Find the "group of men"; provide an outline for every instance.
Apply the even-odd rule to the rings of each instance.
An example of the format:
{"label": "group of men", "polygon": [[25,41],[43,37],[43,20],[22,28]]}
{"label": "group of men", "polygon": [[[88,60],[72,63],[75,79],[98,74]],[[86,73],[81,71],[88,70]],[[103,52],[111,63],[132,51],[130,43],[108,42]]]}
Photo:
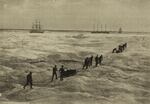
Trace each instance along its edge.
{"label": "group of men", "polygon": [[[53,68],[52,75],[51,83],[54,79],[55,76],[55,79],[58,79],[58,71],[59,71],[60,79],[60,81],[63,81],[63,78],[66,76],[68,76],[68,74],[74,75],[76,72],[76,70],[67,70],[66,72],[68,73],[65,73],[65,71],[63,64],[60,69],[58,70],[57,66],[56,64]],[[87,69],[93,65],[93,56],[89,57],[86,57],[85,61],[84,62],[83,69],[86,68]],[[28,72],[30,73],[26,76],[26,82],[24,86],[24,90],[28,84],[32,90],[32,84],[33,86],[32,81],[32,72]],[[95,64],[96,68],[97,66],[102,64],[103,59],[103,55],[98,56],[98,54],[95,58]]]}
{"label": "group of men", "polygon": [[[33,85],[32,80],[32,72],[28,72],[30,73],[26,76],[26,82],[23,88],[25,89],[27,85],[29,85],[31,90],[33,88],[32,85]],[[53,68],[52,77],[51,81],[53,81],[54,77],[57,79],[58,79],[58,74],[57,73],[58,69],[56,64]],[[64,67],[63,64],[59,70],[60,76],[60,81],[62,81],[64,76]]]}
{"label": "group of men", "polygon": [[[55,79],[58,79],[57,71],[58,71],[57,65],[56,64],[53,68],[52,76],[52,80],[50,81],[53,81],[55,75]],[[64,72],[65,70],[63,64],[59,70],[60,76],[60,81],[62,81],[64,76]]]}
{"label": "group of men", "polygon": [[[93,65],[93,55],[90,57],[86,57],[84,61],[83,68],[83,69],[87,69]],[[98,56],[98,54],[95,58],[95,64],[96,68],[97,66],[102,64],[103,59],[103,55]]]}
{"label": "group of men", "polygon": [[113,53],[122,53],[127,47],[127,43],[125,43],[123,44],[118,46],[118,48],[114,48],[112,52]]}

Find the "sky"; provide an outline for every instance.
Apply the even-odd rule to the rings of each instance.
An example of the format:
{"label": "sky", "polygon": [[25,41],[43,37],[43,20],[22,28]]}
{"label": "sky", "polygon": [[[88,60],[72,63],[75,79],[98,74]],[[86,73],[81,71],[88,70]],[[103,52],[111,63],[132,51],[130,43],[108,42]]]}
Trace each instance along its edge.
{"label": "sky", "polygon": [[94,26],[98,24],[100,30],[101,25],[103,25],[103,30],[106,23],[107,27],[107,30],[118,30],[120,26],[121,27],[122,27],[124,31],[141,31],[150,32],[150,0],[0,0],[0,28],[28,28],[28,29],[32,27],[32,23],[37,19],[41,21],[42,27],[44,29],[72,29],[77,30],[75,29],[86,30],[93,30]]}

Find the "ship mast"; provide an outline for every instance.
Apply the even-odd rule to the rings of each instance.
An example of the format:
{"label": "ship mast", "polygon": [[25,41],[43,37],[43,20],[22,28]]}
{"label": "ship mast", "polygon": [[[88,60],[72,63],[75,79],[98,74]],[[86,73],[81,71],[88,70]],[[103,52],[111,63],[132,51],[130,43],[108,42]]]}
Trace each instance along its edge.
{"label": "ship mast", "polygon": [[105,32],[107,31],[106,28],[107,30],[107,25],[105,23]]}
{"label": "ship mast", "polygon": [[39,20],[39,31],[41,29],[41,25]]}
{"label": "ship mast", "polygon": [[101,23],[101,33],[103,30],[103,25]]}
{"label": "ship mast", "polygon": [[38,21],[36,19],[35,28],[37,31],[39,27],[38,25]]}
{"label": "ship mast", "polygon": [[33,31],[36,27],[35,28],[35,23],[33,21],[32,26]]}
{"label": "ship mast", "polygon": [[32,25],[32,29],[34,29],[34,22]]}
{"label": "ship mast", "polygon": [[97,23],[97,30],[95,31],[99,31],[99,25]]}

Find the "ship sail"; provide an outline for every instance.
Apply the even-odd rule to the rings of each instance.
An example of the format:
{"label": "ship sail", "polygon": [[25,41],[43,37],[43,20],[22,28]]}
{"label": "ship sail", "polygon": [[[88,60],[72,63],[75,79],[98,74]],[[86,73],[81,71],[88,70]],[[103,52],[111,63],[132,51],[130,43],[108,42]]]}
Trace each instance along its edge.
{"label": "ship sail", "polygon": [[122,33],[122,28],[120,26],[118,33]]}
{"label": "ship sail", "polygon": [[32,30],[31,28],[30,33],[43,33],[44,32],[41,28],[41,26],[40,21],[35,20],[37,21],[36,22],[32,24]]}
{"label": "ship sail", "polygon": [[108,27],[107,26],[106,23],[103,31],[103,25],[101,23],[101,30],[99,32],[99,24],[95,24],[97,25],[93,25],[93,29],[94,28],[92,32],[90,33],[107,33],[108,35],[109,31],[108,32],[106,28]]}

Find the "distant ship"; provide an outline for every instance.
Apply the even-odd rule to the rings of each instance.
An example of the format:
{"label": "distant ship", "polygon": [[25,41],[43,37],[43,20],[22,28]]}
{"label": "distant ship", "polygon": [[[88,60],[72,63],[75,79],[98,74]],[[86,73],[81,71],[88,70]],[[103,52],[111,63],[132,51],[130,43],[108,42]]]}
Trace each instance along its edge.
{"label": "distant ship", "polygon": [[99,30],[98,23],[95,31],[95,24],[94,27],[94,31],[90,32],[93,33],[102,33],[109,34],[111,32],[107,31],[106,30],[106,24],[105,27],[105,31],[102,30],[103,26],[101,24],[101,31],[99,31]]}
{"label": "distant ship", "polygon": [[120,26],[118,33],[122,33],[122,28]]}
{"label": "distant ship", "polygon": [[32,24],[32,30],[31,28],[30,33],[44,33],[44,32],[41,28],[41,26],[40,21],[36,21],[36,22]]}

